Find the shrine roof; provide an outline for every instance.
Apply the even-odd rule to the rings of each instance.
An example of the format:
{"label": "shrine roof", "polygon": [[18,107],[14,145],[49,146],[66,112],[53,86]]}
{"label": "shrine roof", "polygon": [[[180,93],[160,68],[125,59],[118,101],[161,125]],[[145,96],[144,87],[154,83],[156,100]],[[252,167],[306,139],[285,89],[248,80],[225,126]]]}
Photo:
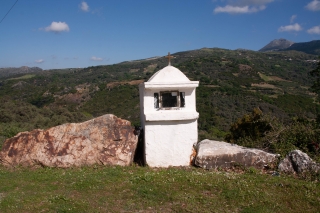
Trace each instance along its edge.
{"label": "shrine roof", "polygon": [[190,82],[190,81],[185,74],[175,67],[170,65],[169,65],[156,72],[148,81],[148,82],[163,83],[171,83],[178,82],[176,83],[186,82]]}

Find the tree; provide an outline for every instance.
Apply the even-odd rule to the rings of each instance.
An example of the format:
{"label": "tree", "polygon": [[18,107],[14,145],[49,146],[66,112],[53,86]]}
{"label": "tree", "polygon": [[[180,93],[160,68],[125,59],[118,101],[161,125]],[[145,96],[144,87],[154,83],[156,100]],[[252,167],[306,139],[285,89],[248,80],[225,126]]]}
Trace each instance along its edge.
{"label": "tree", "polygon": [[250,138],[250,140],[255,141],[259,140],[263,137],[265,136],[266,132],[270,131],[272,128],[268,120],[264,119],[262,111],[258,108],[254,108],[252,113],[251,114],[247,114],[240,118],[234,123],[231,125],[230,132],[231,133],[226,136],[225,140],[229,142],[235,143],[241,138]]}

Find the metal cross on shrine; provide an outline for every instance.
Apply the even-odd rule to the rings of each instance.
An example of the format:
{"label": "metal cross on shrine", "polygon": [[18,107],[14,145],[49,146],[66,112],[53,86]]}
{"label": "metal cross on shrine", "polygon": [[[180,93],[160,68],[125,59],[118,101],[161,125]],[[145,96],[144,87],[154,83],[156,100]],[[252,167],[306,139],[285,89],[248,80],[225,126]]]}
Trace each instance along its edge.
{"label": "metal cross on shrine", "polygon": [[168,58],[168,65],[171,65],[171,61],[170,63],[171,58],[175,58],[169,54],[171,53],[169,51],[167,56],[164,57]]}

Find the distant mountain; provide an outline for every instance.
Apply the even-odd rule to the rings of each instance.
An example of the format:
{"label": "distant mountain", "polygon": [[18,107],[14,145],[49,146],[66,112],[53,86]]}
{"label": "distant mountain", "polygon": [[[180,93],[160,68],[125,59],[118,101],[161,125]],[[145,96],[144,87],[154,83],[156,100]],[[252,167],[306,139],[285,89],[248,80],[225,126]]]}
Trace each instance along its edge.
{"label": "distant mountain", "polygon": [[273,51],[277,51],[289,48],[290,46],[294,44],[294,42],[281,38],[280,39],[276,39],[272,41],[258,51],[262,52]]}
{"label": "distant mountain", "polygon": [[289,47],[284,50],[294,50],[304,52],[308,54],[320,55],[320,40],[313,40],[315,41],[305,42],[295,43],[293,44]]}
{"label": "distant mountain", "polygon": [[32,73],[44,71],[42,69],[38,67],[34,67],[22,66],[23,67],[15,68],[17,67],[0,68],[0,77],[8,77],[14,75],[21,74]]}

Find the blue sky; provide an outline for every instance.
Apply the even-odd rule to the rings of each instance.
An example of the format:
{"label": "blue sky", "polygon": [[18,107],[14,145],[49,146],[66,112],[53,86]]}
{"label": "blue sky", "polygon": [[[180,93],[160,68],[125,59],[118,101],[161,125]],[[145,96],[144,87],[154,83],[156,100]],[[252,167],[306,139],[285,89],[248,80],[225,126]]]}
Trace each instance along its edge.
{"label": "blue sky", "polygon": [[84,0],[0,0],[0,67],[38,66],[44,69],[71,68],[113,64],[125,61],[165,55],[169,52],[173,53],[182,51],[198,49],[205,47],[215,47],[231,49],[243,48],[253,50],[258,50],[274,39],[284,38],[296,42],[304,42],[320,39],[320,0]]}

